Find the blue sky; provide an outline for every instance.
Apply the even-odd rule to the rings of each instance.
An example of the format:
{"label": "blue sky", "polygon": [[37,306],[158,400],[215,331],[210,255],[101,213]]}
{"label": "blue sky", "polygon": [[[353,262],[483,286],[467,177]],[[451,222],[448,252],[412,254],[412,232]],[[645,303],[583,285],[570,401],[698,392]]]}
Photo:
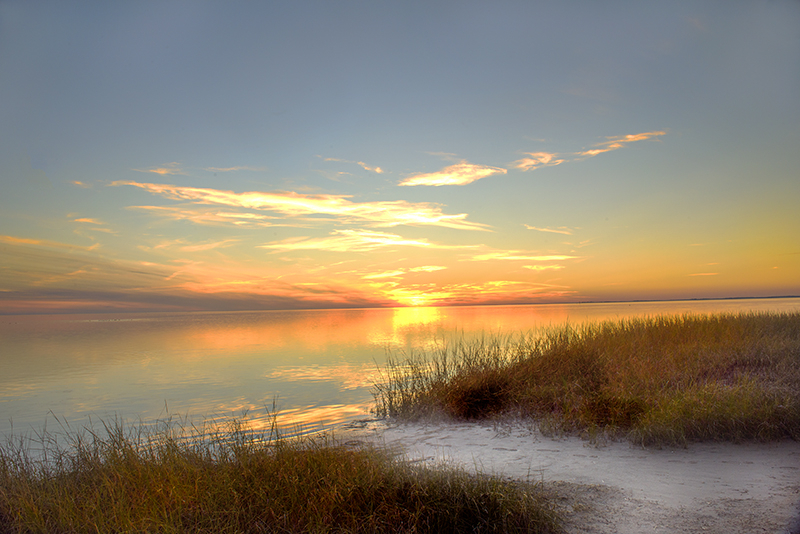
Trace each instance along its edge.
{"label": "blue sky", "polygon": [[800,293],[800,52],[800,5],[796,2],[113,2],[5,2],[0,3],[0,297],[7,312],[280,308],[466,304],[783,295]]}

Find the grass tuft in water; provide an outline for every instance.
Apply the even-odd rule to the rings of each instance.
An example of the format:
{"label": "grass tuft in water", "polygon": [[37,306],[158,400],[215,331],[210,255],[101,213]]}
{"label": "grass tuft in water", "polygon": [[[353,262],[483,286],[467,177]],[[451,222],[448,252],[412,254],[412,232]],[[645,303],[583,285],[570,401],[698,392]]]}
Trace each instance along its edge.
{"label": "grass tuft in water", "polygon": [[380,448],[342,446],[326,436],[282,438],[274,433],[259,436],[234,421],[222,432],[167,423],[157,428],[106,424],[101,432],[88,431],[55,437],[45,433],[33,439],[16,438],[0,449],[0,533],[105,532],[215,533],[386,532],[509,532],[550,533],[561,532],[557,515],[539,487],[444,468],[434,470],[407,465]]}
{"label": "grass tuft in water", "polygon": [[535,419],[546,432],[623,435],[641,444],[683,444],[695,440],[800,439],[800,313],[666,316],[555,328],[518,339],[483,340],[440,347],[433,355],[413,355],[403,360],[390,358],[380,382],[374,386],[377,414],[406,420],[443,414],[458,419],[478,419],[513,413]]}

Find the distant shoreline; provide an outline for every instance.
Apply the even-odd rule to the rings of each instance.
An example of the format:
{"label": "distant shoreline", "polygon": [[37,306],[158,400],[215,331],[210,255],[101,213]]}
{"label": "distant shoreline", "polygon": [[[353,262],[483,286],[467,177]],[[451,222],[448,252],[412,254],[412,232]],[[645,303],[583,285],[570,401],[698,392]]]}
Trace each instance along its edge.
{"label": "distant shoreline", "polygon": [[[188,310],[167,310],[159,309],[131,310],[107,309],[95,310],[30,312],[24,313],[9,313],[0,311],[0,316],[87,315],[118,314],[198,314],[231,313],[284,312],[330,311],[341,310],[378,310],[416,308],[415,306],[341,306],[337,307],[287,308],[269,308],[204,310],[198,309]],[[701,297],[666,299],[603,300],[570,301],[522,302],[475,304],[449,304],[429,306],[419,306],[418,308],[454,308],[487,307],[534,306],[601,304],[628,304],[686,302],[724,301],[747,300],[769,300],[792,299],[800,298],[800,295],[773,295],[767,296]]]}

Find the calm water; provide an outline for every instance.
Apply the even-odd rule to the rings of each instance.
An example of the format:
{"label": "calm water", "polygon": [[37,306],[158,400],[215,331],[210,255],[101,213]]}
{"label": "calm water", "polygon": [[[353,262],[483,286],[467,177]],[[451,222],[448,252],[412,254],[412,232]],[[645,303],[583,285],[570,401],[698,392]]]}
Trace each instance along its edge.
{"label": "calm water", "polygon": [[56,418],[80,429],[91,419],[150,421],[170,415],[210,421],[241,416],[247,410],[247,418],[255,427],[268,424],[267,410],[276,398],[283,423],[302,423],[308,430],[368,416],[372,401],[371,386],[388,351],[395,352],[430,348],[437,340],[485,334],[522,333],[544,326],[659,314],[759,311],[800,311],[800,299],[775,299],[443,308],[411,308],[274,312],[186,313],[31,316],[0,316],[0,435],[23,434],[54,427]]}

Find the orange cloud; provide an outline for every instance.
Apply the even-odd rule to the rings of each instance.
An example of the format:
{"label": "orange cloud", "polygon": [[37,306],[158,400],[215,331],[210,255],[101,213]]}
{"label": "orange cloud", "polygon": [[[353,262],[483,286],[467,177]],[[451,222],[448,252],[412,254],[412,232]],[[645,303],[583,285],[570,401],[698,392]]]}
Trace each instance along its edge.
{"label": "orange cloud", "polygon": [[572,161],[576,159],[591,157],[622,148],[628,144],[639,141],[646,140],[666,135],[666,131],[655,131],[608,138],[608,141],[597,144],[595,148],[572,153],[570,159],[565,158],[557,159],[558,154],[554,153],[540,152],[530,152],[525,154],[529,157],[523,158],[512,163],[512,166],[523,171],[528,171],[537,169],[543,167],[559,165],[565,162]]}
{"label": "orange cloud", "polygon": [[117,181],[110,184],[114,186],[128,185],[138,187],[167,198],[192,201],[199,204],[215,204],[250,209],[276,212],[288,217],[296,217],[320,215],[329,215],[344,223],[365,223],[378,227],[391,227],[401,225],[429,225],[468,230],[488,230],[488,225],[466,221],[467,214],[450,215],[442,213],[440,206],[429,203],[414,203],[403,201],[383,201],[359,203],[348,200],[351,195],[305,194],[293,192],[279,192],[275,193],[259,192],[235,193],[231,191],[177,186],[176,185],[143,183],[128,181]]}
{"label": "orange cloud", "polygon": [[180,250],[190,252],[203,251],[210,250],[216,248],[223,247],[227,247],[239,241],[238,239],[228,239],[220,241],[202,244],[194,245],[190,245],[181,247]]}
{"label": "orange cloud", "polygon": [[161,175],[185,175],[186,173],[178,167],[178,162],[172,162],[163,167],[160,167],[148,169],[132,169],[135,171],[140,172],[153,173]]}
{"label": "orange cloud", "polygon": [[512,163],[514,167],[524,171],[534,170],[542,167],[555,166],[565,162],[565,159],[556,159],[556,153],[537,152],[535,153],[526,153],[528,157],[523,158]]}
{"label": "orange cloud", "polygon": [[595,145],[602,148],[592,149],[576,153],[578,156],[591,157],[595,156],[599,154],[619,149],[630,143],[649,139],[661,136],[666,135],[666,131],[655,131],[637,134],[633,134],[622,136],[609,138],[609,141],[608,141]]}
{"label": "orange cloud", "polygon": [[404,269],[399,269],[397,270],[384,272],[371,274],[370,275],[366,275],[361,278],[365,279],[372,279],[393,278],[400,277],[408,272]]}
{"label": "orange cloud", "polygon": [[62,297],[67,293],[75,295],[82,293],[95,296],[102,291],[123,292],[131,288],[154,288],[165,269],[154,264],[144,269],[140,263],[104,257],[96,252],[96,246],[84,247],[49,241],[13,238],[9,236],[0,236],[0,242],[8,244],[0,258],[0,271],[4,272],[2,283],[4,289],[23,293],[31,291],[32,298]]}
{"label": "orange cloud", "polygon": [[20,238],[4,235],[0,235],[0,242],[17,245],[34,245],[58,249],[64,249],[78,251],[92,251],[100,246],[96,243],[88,247],[57,242],[46,240]]}
{"label": "orange cloud", "polygon": [[454,165],[449,166],[435,173],[419,174],[410,176],[399,183],[400,186],[413,186],[422,185],[431,186],[454,185],[465,185],[486,177],[496,174],[506,174],[507,170],[505,169],[462,162]]}
{"label": "orange cloud", "polygon": [[360,230],[338,230],[333,232],[331,237],[319,238],[295,238],[261,245],[261,248],[265,248],[284,251],[303,250],[319,250],[339,252],[365,252],[385,247],[406,246],[429,248],[465,248],[434,244],[425,239],[412,240],[403,238],[398,235],[379,232]]}
{"label": "orange cloud", "polygon": [[433,272],[447,269],[447,267],[441,266],[437,266],[433,265],[435,266],[423,266],[409,269],[409,272]]}
{"label": "orange cloud", "polygon": [[368,171],[374,172],[378,174],[382,174],[384,172],[381,168],[376,166],[372,167],[363,162],[360,161],[356,162],[356,163]]}
{"label": "orange cloud", "polygon": [[578,256],[560,255],[528,255],[521,251],[498,251],[473,256],[470,260],[477,261],[499,260],[510,261],[560,261],[579,258]]}
{"label": "orange cloud", "polygon": [[43,241],[34,239],[20,238],[14,237],[12,236],[0,235],[0,241],[12,244],[30,244],[35,245],[46,244]]}
{"label": "orange cloud", "polygon": [[283,220],[279,217],[251,213],[221,212],[215,209],[191,208],[185,208],[162,206],[131,206],[127,209],[145,210],[172,220],[188,220],[197,224],[230,224],[236,226],[251,227],[287,226],[298,227],[298,224],[287,225],[274,222]]}
{"label": "orange cloud", "polygon": [[525,265],[524,268],[536,271],[555,270],[560,270],[565,267],[562,265]]}
{"label": "orange cloud", "polygon": [[422,266],[420,267],[410,268],[406,269],[404,268],[384,272],[369,274],[361,277],[368,280],[387,278],[395,278],[400,277],[408,273],[433,272],[447,269],[446,267],[440,266]]}
{"label": "orange cloud", "polygon": [[106,224],[96,219],[88,218],[76,218],[78,219],[73,219],[73,222],[80,222],[98,225],[104,225]]}

